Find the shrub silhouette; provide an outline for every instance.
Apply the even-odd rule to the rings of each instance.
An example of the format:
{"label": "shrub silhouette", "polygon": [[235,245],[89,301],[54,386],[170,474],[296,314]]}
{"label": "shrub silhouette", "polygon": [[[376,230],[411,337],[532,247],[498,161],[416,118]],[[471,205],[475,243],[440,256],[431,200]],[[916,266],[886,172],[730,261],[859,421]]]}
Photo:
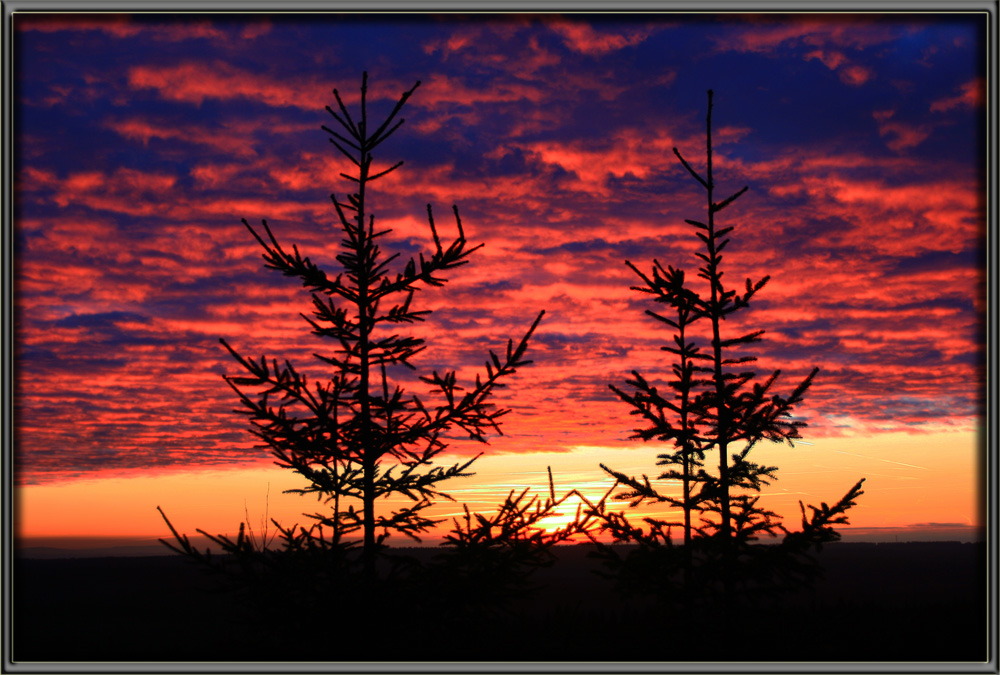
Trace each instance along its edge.
{"label": "shrub silhouette", "polygon": [[[687,219],[705,248],[695,254],[700,261],[697,275],[707,284],[707,291],[692,290],[683,270],[655,261],[648,275],[626,260],[643,284],[632,288],[651,297],[661,309],[645,313],[673,330],[671,343],[661,349],[673,355],[672,377],[663,391],[636,370],[625,388],[608,385],[644,424],[635,430],[633,438],[673,442],[673,451],[659,455],[657,465],[667,467],[657,479],[681,483],[681,496],[666,494],[644,475],[639,479],[600,465],[624,489],[615,496],[635,506],[644,503],[663,503],[683,511],[683,522],[645,518],[648,529],[633,526],[624,514],[609,511],[603,501],[593,512],[615,541],[639,544],[627,561],[614,549],[602,546],[601,553],[625,587],[655,587],[660,594],[677,595],[689,598],[696,590],[717,588],[728,601],[736,591],[761,590],[773,579],[805,581],[815,570],[807,551],[840,537],[832,526],[847,523],[846,512],[861,494],[862,478],[836,505],[802,508],[802,531],[789,532],[773,512],[759,505],[761,489],[775,479],[777,468],[751,461],[751,452],[760,441],[793,443],[805,423],[790,416],[819,372],[816,368],[787,394],[775,393],[779,369],[762,380],[751,368],[757,357],[747,353],[748,346],[761,340],[764,329],[731,336],[724,333],[723,322],[733,313],[745,310],[770,279],[747,280],[742,288],[729,287],[723,280],[722,253],[735,226],[720,226],[715,217],[745,193],[747,186],[717,202],[712,157],[712,93],[709,89],[706,122],[706,163],[704,175],[698,173],[675,147],[673,151],[684,168],[704,190],[707,198],[705,221]],[[761,547],[757,542],[764,535],[785,535],[780,547]],[[671,538],[672,527],[682,527],[684,547],[675,547]]]}
{"label": "shrub silhouette", "polygon": [[[453,519],[453,527],[445,537],[444,548],[428,571],[429,585],[445,590],[434,594],[447,605],[449,612],[473,612],[476,616],[505,606],[509,600],[526,595],[537,588],[531,584],[531,575],[540,568],[551,566],[555,561],[554,546],[571,541],[578,535],[585,535],[596,526],[596,519],[583,507],[589,501],[574,488],[557,497],[552,472],[548,468],[549,494],[544,499],[530,494],[528,488],[511,491],[493,514],[471,513],[466,506],[464,516]],[[559,510],[572,496],[581,500],[572,518],[559,527],[548,529],[542,523],[547,518],[566,514]]]}

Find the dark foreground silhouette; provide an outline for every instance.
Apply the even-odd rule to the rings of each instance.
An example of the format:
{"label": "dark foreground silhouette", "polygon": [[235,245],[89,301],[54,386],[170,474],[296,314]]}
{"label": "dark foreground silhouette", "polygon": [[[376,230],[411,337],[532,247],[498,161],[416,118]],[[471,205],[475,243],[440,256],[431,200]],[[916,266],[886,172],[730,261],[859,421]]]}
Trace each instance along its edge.
{"label": "dark foreground silhouette", "polygon": [[[760,662],[928,661],[983,662],[987,657],[986,545],[982,544],[940,543],[873,544],[835,543],[818,554],[826,574],[812,590],[799,591],[782,598],[751,602],[729,613],[731,640],[722,648],[695,615],[667,612],[642,598],[620,598],[609,581],[593,573],[600,565],[588,556],[590,545],[557,547],[557,561],[532,578],[538,589],[511,602],[505,611],[465,607],[453,602],[437,607],[397,599],[406,612],[393,611],[393,600],[377,600],[360,610],[355,597],[344,597],[344,604],[310,612],[307,599],[275,596],[269,600],[224,590],[225,580],[180,557],[14,560],[12,641],[14,662],[222,661],[372,661],[370,647],[350,638],[359,620],[376,620],[382,630],[377,661],[693,662],[744,661],[747,653]],[[719,622],[719,608],[701,607],[698,612]]]}

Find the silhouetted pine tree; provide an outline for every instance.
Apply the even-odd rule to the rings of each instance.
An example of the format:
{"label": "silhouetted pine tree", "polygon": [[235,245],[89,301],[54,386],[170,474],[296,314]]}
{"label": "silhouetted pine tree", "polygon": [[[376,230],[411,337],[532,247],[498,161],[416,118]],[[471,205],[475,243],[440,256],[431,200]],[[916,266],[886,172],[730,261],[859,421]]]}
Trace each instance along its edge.
{"label": "silhouetted pine tree", "polygon": [[[673,345],[662,348],[675,356],[674,379],[668,382],[673,395],[665,396],[636,370],[628,382],[631,392],[609,385],[647,425],[635,431],[634,438],[673,442],[674,452],[660,455],[658,464],[675,466],[658,477],[681,482],[681,498],[665,495],[644,476],[639,480],[602,466],[626,490],[616,496],[635,506],[643,502],[663,502],[683,509],[685,586],[691,583],[692,549],[697,549],[701,574],[720,579],[728,597],[738,579],[756,583],[764,576],[803,566],[791,563],[813,546],[838,537],[831,525],[847,522],[844,515],[861,493],[861,480],[833,507],[812,508],[812,518],[806,518],[803,505],[803,531],[791,535],[776,519],[776,513],[759,506],[760,490],[774,480],[776,468],[750,461],[750,453],[761,440],[792,443],[805,423],[791,418],[793,407],[800,403],[819,369],[815,369],[785,397],[772,391],[781,371],[776,370],[762,382],[750,367],[757,358],[745,352],[748,346],[761,340],[764,329],[730,336],[724,333],[723,322],[734,312],[745,310],[770,278],[747,280],[741,289],[727,287],[721,265],[733,226],[719,226],[715,217],[747,191],[747,186],[716,202],[712,155],[712,90],[708,92],[706,127],[706,168],[701,176],[674,147],[675,156],[706,193],[706,220],[687,220],[705,247],[695,254],[701,262],[697,275],[707,283],[707,291],[700,293],[686,287],[683,272],[655,261],[651,277],[627,262],[645,284],[635,288],[674,310],[670,317],[649,310],[648,314],[674,329]],[[647,532],[630,525],[624,515],[603,513],[606,528],[616,540],[640,543],[639,557],[648,558],[650,548],[665,549],[671,554],[669,526],[677,524],[645,519],[653,527]],[[751,544],[764,534],[775,536],[780,532],[788,534],[779,552],[788,562],[768,552],[766,565],[752,575],[745,574],[764,552]],[[701,351],[688,329],[694,324],[704,326]],[[701,461],[710,453],[717,456],[717,472],[707,471]],[[621,570],[625,562],[607,548],[603,553]],[[665,562],[663,571],[676,570],[677,564]],[[701,525],[691,523],[695,512],[700,516]]]}
{"label": "silhouetted pine tree", "polygon": [[[487,433],[500,432],[499,419],[509,411],[494,407],[488,400],[501,380],[530,362],[523,357],[543,311],[516,345],[510,340],[502,358],[491,351],[483,374],[463,390],[453,371],[420,377],[439,397],[433,404],[392,382],[387,366],[414,367],[410,361],[425,347],[421,338],[396,334],[398,325],[422,321],[430,311],[416,309],[412,303],[417,289],[445,284],[442,273],[465,264],[478,246],[469,246],[457,208],[453,208],[458,236],[443,243],[428,204],[427,213],[434,250],[406,262],[400,271],[391,274],[388,266],[397,256],[384,256],[378,243],[387,230],[376,230],[369,185],[402,166],[402,161],[382,168],[373,167],[373,153],[404,121],[397,116],[420,82],[404,92],[388,116],[378,124],[369,120],[366,72],[361,83],[360,110],[353,117],[334,89],[338,109],[327,108],[340,129],[324,128],[336,149],[350,160],[355,172],[340,174],[354,185],[346,200],[331,195],[343,236],[337,260],[344,269],[330,276],[292,246],[290,251],[281,245],[265,220],[259,230],[242,221],[263,249],[267,267],[299,279],[312,296],[312,316],[303,315],[315,335],[330,340],[330,351],[315,357],[333,371],[329,382],[312,382],[287,361],[247,358],[221,340],[246,374],[224,377],[238,395],[258,437],[265,442],[278,462],[307,478],[309,485],[293,492],[317,495],[331,507],[329,512],[312,514],[320,530],[282,530],[286,545],[312,545],[329,540],[331,546],[351,545],[350,536],[361,534],[365,577],[374,578],[376,552],[392,531],[416,538],[436,522],[422,514],[435,498],[449,497],[438,488],[442,481],[466,474],[473,459],[447,467],[432,466],[432,460],[446,448],[445,434],[459,430],[484,443]],[[391,496],[406,496],[412,503],[391,512],[378,512],[375,504]]]}
{"label": "silhouetted pine tree", "polygon": [[[682,566],[685,587],[690,585],[693,533],[698,527],[691,519],[702,511],[704,502],[712,495],[716,480],[703,469],[705,457],[697,424],[695,362],[700,350],[691,339],[689,328],[700,316],[697,305],[698,296],[686,288],[684,272],[671,267],[665,268],[656,260],[650,277],[629,262],[625,262],[645,284],[631,289],[653,296],[655,301],[672,309],[671,317],[648,309],[646,314],[673,328],[672,343],[660,348],[675,355],[676,361],[672,366],[673,379],[668,382],[668,396],[664,395],[637,371],[632,371],[632,379],[626,382],[634,390],[630,393],[614,385],[608,385],[647,425],[636,430],[632,437],[644,440],[672,441],[675,451],[657,455],[657,465],[669,467],[657,477],[659,481],[680,482],[681,497],[659,491],[644,474],[641,481],[601,464],[601,468],[627,489],[615,496],[620,500],[629,500],[634,507],[644,502],[663,503],[682,510],[683,523],[647,518],[646,522],[652,526],[648,533],[631,527],[623,515],[606,523],[606,528],[618,540],[643,542],[645,548],[634,554],[632,575],[645,576],[647,568],[653,575],[655,568]],[[665,559],[675,557],[670,529],[679,524],[683,529],[683,558],[679,561]],[[638,557],[644,557],[644,563],[635,564]]]}
{"label": "silhouetted pine tree", "polygon": [[[701,448],[704,453],[716,449],[718,456],[718,479],[713,488],[717,493],[710,502],[712,510],[718,512],[717,531],[723,541],[735,537],[755,538],[759,532],[774,533],[773,513],[758,507],[756,493],[773,478],[776,468],[758,464],[747,459],[754,445],[762,439],[792,442],[805,422],[789,420],[792,407],[800,401],[819,369],[815,369],[785,398],[770,392],[781,371],[775,371],[764,383],[753,382],[757,373],[743,368],[756,361],[756,357],[739,353],[746,345],[759,341],[765,331],[759,330],[729,338],[722,336],[722,323],[730,314],[748,307],[751,299],[769,280],[769,275],[756,282],[747,279],[743,290],[727,288],[723,281],[722,252],[730,240],[727,236],[735,226],[717,227],[715,216],[746,192],[747,186],[716,203],[712,156],[712,94],[709,90],[706,122],[706,169],[704,178],[698,174],[675,147],[673,152],[706,192],[706,222],[687,220],[706,247],[695,255],[703,262],[697,274],[709,284],[709,297],[695,296],[694,305],[711,325],[711,353],[692,356],[706,364],[696,368],[707,377],[707,389],[697,402],[698,414],[702,421]],[[745,446],[730,457],[730,448],[742,441]],[[747,491],[735,496],[733,488]]]}
{"label": "silhouetted pine tree", "polygon": [[685,287],[684,271],[669,267],[665,269],[655,260],[651,278],[643,273],[630,262],[625,263],[641,278],[645,285],[631,287],[636,291],[653,295],[656,302],[669,305],[674,311],[673,319],[648,309],[648,315],[674,328],[673,344],[661,348],[678,357],[672,368],[674,378],[667,383],[673,394],[667,398],[637,371],[632,371],[633,378],[626,383],[635,390],[631,393],[609,384],[619,398],[632,406],[631,414],[640,416],[649,426],[635,430],[633,438],[674,442],[675,452],[658,455],[657,465],[671,467],[658,476],[658,480],[679,481],[682,487],[681,498],[659,493],[646,476],[640,481],[602,465],[603,469],[630,489],[618,495],[619,499],[630,499],[636,504],[646,501],[661,502],[682,509],[684,544],[689,545],[692,540],[692,514],[698,510],[706,495],[704,486],[713,484],[711,477],[703,471],[704,455],[697,427],[698,419],[694,405],[696,396],[695,361],[699,354],[698,346],[690,340],[689,326],[700,317],[697,306],[698,296]]}

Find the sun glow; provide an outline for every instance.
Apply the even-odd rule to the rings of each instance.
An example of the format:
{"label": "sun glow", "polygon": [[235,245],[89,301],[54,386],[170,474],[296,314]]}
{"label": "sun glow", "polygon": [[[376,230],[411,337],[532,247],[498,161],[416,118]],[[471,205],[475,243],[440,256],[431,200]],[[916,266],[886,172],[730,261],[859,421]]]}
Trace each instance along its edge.
{"label": "sun glow", "polygon": [[[547,534],[554,534],[565,529],[574,523],[582,522],[587,512],[591,507],[579,494],[569,494],[554,507],[550,514],[545,516],[536,522],[535,526]],[[581,540],[584,535],[576,535],[573,540]]]}

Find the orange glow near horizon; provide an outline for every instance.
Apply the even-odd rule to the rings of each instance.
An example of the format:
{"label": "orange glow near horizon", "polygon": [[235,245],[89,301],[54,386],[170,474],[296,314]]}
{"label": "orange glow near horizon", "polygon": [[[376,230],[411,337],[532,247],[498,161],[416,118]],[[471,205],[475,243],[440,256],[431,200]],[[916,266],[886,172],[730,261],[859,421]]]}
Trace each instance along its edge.
{"label": "orange glow near horizon", "polygon": [[[978,441],[975,433],[958,432],[923,435],[887,434],[864,438],[827,438],[793,448],[764,444],[754,450],[757,461],[779,466],[778,480],[764,492],[762,505],[783,515],[788,529],[798,529],[799,499],[807,504],[834,503],[860,478],[865,477],[864,494],[849,514],[851,526],[843,530],[872,528],[973,527],[984,526],[980,493],[971,487],[979,484]],[[170,532],[155,508],[160,505],[179,532],[192,536],[200,528],[214,534],[235,535],[244,519],[258,532],[265,513],[285,526],[310,522],[302,513],[323,512],[324,506],[312,498],[282,492],[303,485],[300,477],[271,464],[258,467],[100,478],[15,487],[17,535],[21,540],[48,537],[102,537],[169,538]],[[492,513],[508,493],[526,488],[543,499],[549,494],[547,467],[551,467],[557,496],[574,489],[597,502],[614,484],[599,468],[599,462],[631,475],[656,477],[657,445],[639,443],[627,448],[580,447],[573,452],[485,455],[475,463],[476,476],[452,480],[446,490],[456,501],[441,500],[434,505],[434,517],[445,519],[439,532],[427,537],[428,542],[437,541],[463,511],[463,502],[472,512]],[[557,517],[546,521],[546,529],[565,523],[575,512],[576,501],[568,500]],[[627,503],[615,502],[612,507],[640,520],[642,514],[664,514],[650,507],[630,511]],[[406,546],[407,540],[395,536],[390,543]]]}

